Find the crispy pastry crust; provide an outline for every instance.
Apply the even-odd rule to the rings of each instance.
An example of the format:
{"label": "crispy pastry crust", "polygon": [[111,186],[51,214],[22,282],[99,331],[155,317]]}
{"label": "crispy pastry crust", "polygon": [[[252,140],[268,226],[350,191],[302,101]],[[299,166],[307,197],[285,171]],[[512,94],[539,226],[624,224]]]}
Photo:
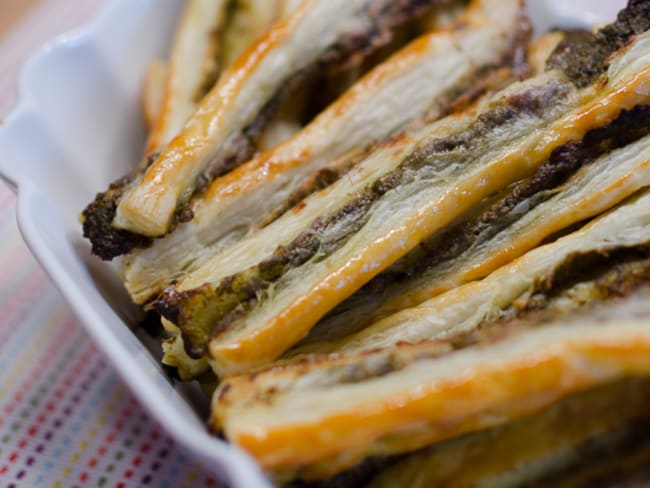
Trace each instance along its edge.
{"label": "crispy pastry crust", "polygon": [[148,67],[144,78],[142,90],[142,111],[145,122],[150,131],[156,123],[162,108],[164,98],[165,86],[168,70],[168,65],[161,61],[154,61]]}
{"label": "crispy pastry crust", "polygon": [[155,302],[160,312],[182,329],[187,351],[200,357],[211,335],[209,353],[218,372],[227,374],[258,366],[276,358],[306,334],[319,318],[375,275],[490,194],[531,173],[548,158],[552,150],[571,141],[581,140],[586,132],[614,120],[621,111],[649,101],[646,88],[650,71],[645,46],[649,41],[645,35],[619,54],[610,68],[608,84],[576,91],[556,70],[505,90],[480,109],[481,114],[447,119],[414,135],[406,135],[372,154],[347,177],[305,201],[305,207],[281,219],[224,252],[199,271],[187,276]]}
{"label": "crispy pastry crust", "polygon": [[223,22],[226,16],[227,0],[192,0],[187,3],[180,21],[174,41],[166,75],[162,104],[148,139],[145,153],[149,155],[164,147],[180,130],[195,108],[197,103],[212,86],[209,80],[215,81],[216,75],[221,69],[217,64],[219,48],[215,34],[224,27]]}
{"label": "crispy pastry crust", "polygon": [[183,129],[162,152],[140,181],[125,194],[119,204],[113,226],[152,237],[164,235],[172,224],[174,215],[184,208],[196,191],[202,189],[214,178],[230,171],[249,157],[255,140],[283,98],[291,92],[292,85],[298,86],[310,68],[324,62],[340,61],[351,53],[359,59],[376,46],[390,38],[391,30],[436,0],[402,0],[396,3],[385,0],[322,1],[312,0],[305,2],[292,14],[277,24],[233,65],[202,103]]}
{"label": "crispy pastry crust", "polygon": [[[602,458],[636,444],[642,438],[647,436],[650,420],[646,407],[649,401],[650,385],[647,379],[628,379],[573,396],[542,412],[493,429],[445,442],[399,461],[366,484],[367,488],[387,488],[397,486],[408,486],[412,488],[426,488],[436,486],[453,486],[457,488],[467,488],[475,486],[549,486],[551,480],[569,477],[584,465],[599,465]],[[330,488],[340,488],[332,484],[325,484]]]}
{"label": "crispy pastry crust", "polygon": [[308,354],[326,354],[334,352],[358,352],[393,346],[401,342],[415,343],[425,340],[474,329],[484,323],[504,315],[504,311],[551,283],[558,269],[578,256],[593,254],[607,255],[617,249],[634,247],[650,242],[650,193],[646,192],[582,228],[554,242],[530,251],[511,263],[496,270],[485,279],[460,286],[427,301],[416,307],[404,309],[355,333],[332,340],[312,341],[293,351],[293,355]]}
{"label": "crispy pastry crust", "polygon": [[176,226],[193,218],[189,202],[196,193],[202,191],[213,179],[230,171],[244,162],[252,155],[255,142],[284,99],[306,80],[310,73],[330,64],[354,65],[379,46],[387,42],[395,28],[442,0],[401,0],[397,2],[386,0],[305,0],[289,15],[279,22],[224,73],[220,81],[203,100],[182,131],[161,152],[152,165],[114,184],[121,184],[119,201],[113,201],[100,192],[84,212],[84,235],[91,240],[94,253],[103,259],[111,259],[132,249],[143,247],[141,236],[154,237],[163,235]]}
{"label": "crispy pastry crust", "polygon": [[650,265],[650,191],[646,191],[580,230],[531,252],[482,281],[460,287],[416,309],[397,314],[401,331],[378,325],[372,340],[362,344],[353,340],[336,348],[337,353],[311,356],[224,381],[213,399],[213,421],[230,439],[246,448],[264,465],[281,478],[299,475],[308,478],[325,478],[369,456],[401,453],[450,437],[496,425],[543,408],[568,394],[630,375],[650,375],[650,337],[648,333]]}
{"label": "crispy pastry crust", "polygon": [[[361,150],[402,130],[408,124],[423,118],[435,119],[447,112],[453,103],[463,97],[472,100],[484,90],[495,67],[510,64],[527,41],[529,30],[520,0],[476,0],[465,15],[447,30],[423,36],[374,69],[288,142],[254,159],[227,175],[214,181],[206,191],[192,206],[193,219],[181,225],[171,234],[155,241],[150,249],[135,251],[125,258],[122,273],[127,288],[136,302],[140,303],[150,298],[182,275],[196,270],[214,254],[242,238],[248,231],[281,214],[288,200],[297,203],[295,193],[304,189],[304,181],[313,173],[323,170],[335,178],[318,178],[330,182],[338,176],[329,169],[333,160],[350,157],[350,151]],[[305,197],[313,187],[298,196]]]}
{"label": "crispy pastry crust", "polygon": [[650,131],[650,107],[640,106],[630,111],[624,111],[613,123],[589,132],[580,143],[570,143],[555,150],[549,159],[530,177],[513,185],[504,192],[486,201],[469,215],[435,235],[370,282],[350,298],[342,303],[317,325],[307,340],[311,342],[349,334],[402,309],[416,306],[424,301],[467,282],[481,278],[537,245],[550,236],[604,211],[650,183],[649,140],[645,137]]}
{"label": "crispy pastry crust", "polygon": [[[564,324],[535,330],[484,348],[470,348],[439,358],[439,346],[400,346],[391,353],[376,353],[358,359],[358,366],[370,369],[366,380],[356,379],[349,383],[330,375],[344,366],[334,363],[313,368],[308,375],[299,375],[292,381],[287,370],[274,378],[274,372],[227,380],[218,391],[213,411],[215,423],[221,426],[229,439],[247,450],[267,469],[280,472],[302,466],[307,477],[327,477],[371,455],[410,451],[440,440],[499,424],[546,407],[566,395],[628,375],[648,375],[650,371],[647,320],[631,319],[607,324],[594,324],[587,320],[579,324]],[[249,402],[239,403],[242,392]],[[337,400],[343,396],[347,399],[344,403]],[[402,356],[408,350],[409,360]],[[253,388],[254,394],[243,393]],[[426,358],[433,351],[434,357]]]}

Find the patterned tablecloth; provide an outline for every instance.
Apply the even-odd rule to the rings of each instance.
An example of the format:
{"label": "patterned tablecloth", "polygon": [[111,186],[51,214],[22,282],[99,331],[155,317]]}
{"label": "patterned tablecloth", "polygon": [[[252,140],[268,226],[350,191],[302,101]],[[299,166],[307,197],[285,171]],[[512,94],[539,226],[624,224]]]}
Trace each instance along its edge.
{"label": "patterned tablecloth", "polygon": [[[217,486],[208,471],[193,461],[140,406],[84,331],[64,301],[29,252],[19,235],[15,221],[15,196],[0,182],[0,487],[65,487],[84,486],[129,487],[133,486],[174,487]],[[18,18],[0,38],[0,115],[6,114],[15,100],[15,81],[20,66],[29,52],[46,39],[83,21],[94,14],[108,0],[0,0],[3,17],[13,5]]]}

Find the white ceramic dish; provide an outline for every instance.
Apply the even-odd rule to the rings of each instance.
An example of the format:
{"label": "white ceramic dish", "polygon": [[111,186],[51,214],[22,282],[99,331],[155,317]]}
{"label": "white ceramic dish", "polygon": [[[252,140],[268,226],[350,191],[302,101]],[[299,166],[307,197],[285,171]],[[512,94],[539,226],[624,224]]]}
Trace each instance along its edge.
{"label": "white ceramic dish", "polygon": [[[173,384],[158,363],[155,344],[128,328],[138,322],[139,312],[132,306],[112,267],[90,256],[88,244],[81,237],[77,214],[108,182],[125,173],[141,152],[144,136],[139,110],[139,97],[142,75],[149,61],[156,57],[164,57],[182,2],[175,0],[115,0],[91,25],[76,32],[61,36],[38,51],[26,65],[19,80],[20,103],[0,129],[0,175],[18,191],[17,219],[24,239],[94,339],[143,404],[177,441],[188,449],[232,487],[252,488],[270,486],[255,464],[241,451],[209,435],[199,411],[204,407],[193,389]],[[552,26],[583,25],[610,20],[625,0],[529,0],[529,9],[539,30]]]}

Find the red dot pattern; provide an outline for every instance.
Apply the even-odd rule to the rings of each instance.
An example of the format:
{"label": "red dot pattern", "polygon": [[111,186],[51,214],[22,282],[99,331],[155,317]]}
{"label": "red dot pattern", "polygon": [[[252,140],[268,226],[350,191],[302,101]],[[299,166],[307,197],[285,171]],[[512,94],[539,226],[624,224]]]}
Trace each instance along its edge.
{"label": "red dot pattern", "polygon": [[150,487],[171,488],[220,486],[212,474],[190,458],[139,405],[83,330],[20,240],[15,226],[13,198],[4,187],[0,187],[0,232],[0,236],[10,236],[0,242],[0,329],[0,487]]}

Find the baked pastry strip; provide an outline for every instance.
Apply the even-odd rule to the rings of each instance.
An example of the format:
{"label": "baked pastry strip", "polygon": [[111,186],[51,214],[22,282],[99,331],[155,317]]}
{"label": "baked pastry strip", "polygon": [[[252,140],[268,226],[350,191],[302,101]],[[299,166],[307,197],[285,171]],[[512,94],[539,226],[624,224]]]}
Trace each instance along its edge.
{"label": "baked pastry strip", "polygon": [[[298,476],[308,479],[326,478],[354,465],[369,456],[393,455],[414,450],[449,438],[499,425],[545,408],[569,395],[628,376],[650,375],[650,336],[648,328],[648,290],[634,294],[616,304],[567,316],[558,313],[554,319],[502,327],[487,325],[472,339],[458,337],[415,345],[399,344],[395,347],[358,354],[323,356],[224,380],[213,397],[213,425],[221,429],[229,440],[244,448],[266,469],[282,479]],[[645,279],[648,271],[646,258]]]}
{"label": "baked pastry strip", "polygon": [[310,69],[318,69],[320,63],[337,61],[351,63],[389,39],[393,28],[434,4],[437,0],[403,0],[399,2],[384,0],[306,0],[291,14],[278,23],[252,46],[245,55],[226,71],[218,83],[204,99],[182,130],[160,153],[142,175],[131,182],[119,201],[113,222],[114,227],[150,237],[163,236],[174,223],[174,218],[185,221],[187,204],[195,193],[203,188],[214,178],[230,171],[250,157],[254,142],[284,97],[302,83]]}
{"label": "baked pastry strip", "polygon": [[602,458],[608,458],[612,452],[620,451],[639,442],[640,438],[647,437],[650,420],[647,409],[650,382],[646,379],[626,379],[575,395],[537,414],[520,419],[500,427],[444,442],[399,461],[369,481],[366,486],[370,488],[385,488],[397,486],[408,486],[412,488],[428,488],[434,486],[453,486],[457,488],[467,488],[477,486],[497,486],[504,488],[523,486],[550,486],[553,479],[562,479],[586,465],[600,466]]}
{"label": "baked pastry strip", "polygon": [[231,374],[272,361],[303,337],[325,313],[424,240],[478,204],[485,197],[534,172],[555,149],[567,143],[581,140],[587,131],[606,125],[624,110],[648,103],[646,88],[650,73],[650,55],[646,54],[650,36],[644,34],[614,56],[605,78],[579,88],[556,68],[520,84],[515,84],[486,102],[473,113],[444,119],[414,134],[407,134],[373,153],[344,178],[304,201],[304,205],[214,257],[204,266],[164,292],[154,304],[160,313],[181,328],[186,348],[192,357],[200,357],[208,347],[213,366],[219,374]]}
{"label": "baked pastry strip", "polygon": [[560,148],[530,177],[513,185],[505,191],[488,200],[458,222],[438,232],[334,309],[315,327],[305,342],[332,340],[338,336],[348,335],[403,309],[413,307],[437,295],[473,280],[479,279],[531,249],[554,234],[601,213],[650,183],[650,106],[641,106],[623,113],[609,125],[589,132],[581,142]]}
{"label": "baked pastry strip", "polygon": [[224,28],[223,22],[227,16],[228,0],[189,0],[185,7],[175,34],[169,60],[167,64],[162,103],[148,138],[145,154],[149,155],[167,144],[180,130],[185,122],[195,109],[198,102],[216,80],[217,75],[221,68],[218,64],[219,52],[217,33]]}
{"label": "baked pastry strip", "polygon": [[644,192],[583,227],[553,242],[532,250],[509,264],[498,269],[484,279],[460,286],[427,301],[416,307],[408,308],[375,323],[353,334],[329,341],[312,342],[292,351],[292,355],[358,352],[392,346],[401,342],[412,343],[475,329],[481,324],[499,317],[510,307],[536,291],[550,281],[558,270],[577,256],[595,253],[607,255],[616,249],[634,247],[650,241],[650,192]]}
{"label": "baked pastry strip", "polygon": [[412,122],[425,116],[435,118],[446,111],[449,104],[462,95],[475,89],[493,69],[508,64],[526,44],[529,31],[520,0],[475,0],[464,16],[446,30],[422,36],[377,67],[357,83],[306,127],[284,144],[263,154],[213,182],[192,205],[193,219],[179,225],[174,232],[152,242],[150,248],[133,250],[122,261],[121,274],[134,302],[144,303],[172,282],[197,269],[212,256],[240,239],[254,228],[264,223],[273,212],[280,212],[286,202],[315,171],[322,170],[326,173],[316,177],[327,178],[339,170],[330,167],[331,163],[347,154],[388,138]]}

